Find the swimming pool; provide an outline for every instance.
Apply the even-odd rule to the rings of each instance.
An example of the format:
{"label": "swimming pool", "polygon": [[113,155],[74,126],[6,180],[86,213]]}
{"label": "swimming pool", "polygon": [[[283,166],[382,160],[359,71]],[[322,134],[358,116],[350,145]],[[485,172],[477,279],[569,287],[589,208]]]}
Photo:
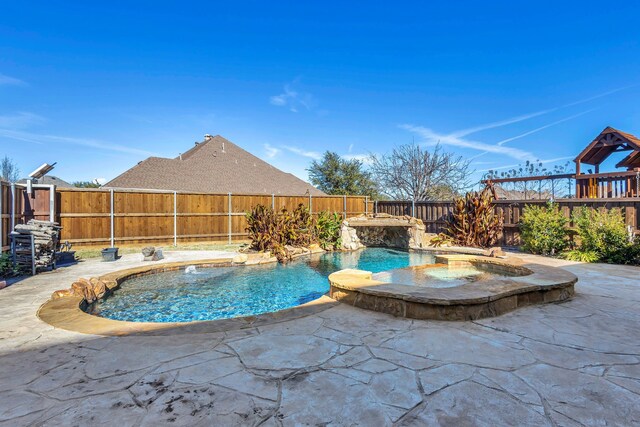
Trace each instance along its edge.
{"label": "swimming pool", "polygon": [[[224,319],[268,313],[300,305],[319,298],[329,290],[328,275],[342,269],[355,268],[381,274],[376,279],[387,282],[394,281],[399,277],[408,278],[407,273],[380,273],[415,266],[435,263],[435,256],[428,252],[408,252],[385,248],[369,248],[360,251],[325,253],[295,260],[287,264],[268,264],[236,267],[190,268],[141,276],[124,281],[111,296],[92,305],[87,312],[103,317],[117,320],[151,322],[185,322]],[[432,277],[427,281],[436,287],[466,283],[473,278],[476,271],[471,269],[462,276],[448,277],[445,271],[440,272],[441,277]],[[430,270],[447,270],[443,267]]]}

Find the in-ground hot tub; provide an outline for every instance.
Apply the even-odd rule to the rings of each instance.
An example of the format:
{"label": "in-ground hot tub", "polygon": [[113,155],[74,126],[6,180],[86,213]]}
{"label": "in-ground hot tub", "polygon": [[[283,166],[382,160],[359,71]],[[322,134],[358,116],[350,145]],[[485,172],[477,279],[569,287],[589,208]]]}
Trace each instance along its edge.
{"label": "in-ground hot tub", "polygon": [[[527,264],[515,259],[506,260],[470,255],[444,255],[436,257],[436,262],[449,270],[449,277],[457,277],[456,281],[442,282],[429,280],[429,273],[433,273],[432,266],[412,267],[376,275],[366,271],[349,269],[330,274],[330,296],[335,300],[362,308],[408,318],[443,320],[471,320],[501,315],[517,308],[533,304],[564,301],[572,297],[577,277],[566,270],[531,263]],[[480,273],[470,274],[472,270]]]}

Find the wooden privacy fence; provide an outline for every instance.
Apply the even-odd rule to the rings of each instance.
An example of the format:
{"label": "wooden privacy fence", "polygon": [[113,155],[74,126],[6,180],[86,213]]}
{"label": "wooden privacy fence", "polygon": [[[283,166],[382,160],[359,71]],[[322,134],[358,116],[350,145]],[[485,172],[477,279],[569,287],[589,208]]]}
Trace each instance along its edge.
{"label": "wooden privacy fence", "polygon": [[[427,232],[436,233],[444,231],[446,224],[446,220],[452,209],[453,203],[449,201],[428,202],[422,201],[413,202],[409,201],[379,201],[374,204],[374,211],[396,215],[410,215],[421,219],[425,224]],[[620,198],[618,199],[558,199],[554,202],[560,207],[566,217],[570,218],[573,210],[582,206],[595,209],[607,209],[618,208],[622,210],[626,224],[636,231],[640,229],[640,198]],[[520,246],[519,222],[523,209],[528,205],[543,205],[548,202],[544,200],[498,200],[494,202],[495,210],[504,213],[504,231],[498,244],[504,246]]]}
{"label": "wooden privacy fence", "polygon": [[202,241],[230,241],[247,239],[245,213],[258,204],[270,206],[277,210],[284,208],[291,210],[301,204],[307,206],[313,214],[323,211],[340,212],[344,217],[371,212],[372,204],[365,196],[313,196],[245,195],[171,192],[161,191],[86,189],[65,189],[56,189],[56,216],[62,227],[62,239],[78,245],[108,245],[172,243]]}

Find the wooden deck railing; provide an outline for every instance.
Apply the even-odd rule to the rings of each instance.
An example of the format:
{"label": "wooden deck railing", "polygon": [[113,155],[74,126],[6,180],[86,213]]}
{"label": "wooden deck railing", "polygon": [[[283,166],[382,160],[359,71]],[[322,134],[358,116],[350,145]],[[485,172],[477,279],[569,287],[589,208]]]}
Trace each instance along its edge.
{"label": "wooden deck railing", "polygon": [[[635,169],[631,171],[623,171],[607,173],[583,174],[578,175],[572,174],[565,174],[502,178],[484,180],[483,183],[490,181],[495,184],[522,184],[520,191],[526,200],[533,197],[527,197],[528,192],[540,195],[547,194],[552,198],[556,198],[557,181],[568,180],[570,186],[573,179],[575,183],[575,199],[603,199],[636,198],[640,197],[640,169]],[[546,189],[544,194],[542,190],[542,182],[551,182],[551,187]],[[569,190],[568,197],[573,196]]]}
{"label": "wooden deck railing", "polygon": [[611,173],[581,174],[576,177],[576,198],[613,198],[636,197],[640,197],[640,168],[632,171],[615,172]]}

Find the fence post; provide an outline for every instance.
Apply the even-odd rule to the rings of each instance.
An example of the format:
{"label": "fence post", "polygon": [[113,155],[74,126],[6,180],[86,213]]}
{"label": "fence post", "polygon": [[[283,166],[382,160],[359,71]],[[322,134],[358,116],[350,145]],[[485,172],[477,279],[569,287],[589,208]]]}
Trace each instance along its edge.
{"label": "fence post", "polygon": [[378,200],[375,200],[374,207],[374,214],[378,215]]}
{"label": "fence post", "polygon": [[1,180],[0,181],[0,255],[3,253],[4,249],[4,232],[3,227],[4,219],[3,217],[4,213],[3,209],[4,191],[5,186],[3,184]]}
{"label": "fence post", "polygon": [[50,210],[49,214],[51,222],[55,222],[55,196],[56,186],[54,185],[50,185],[50,200],[49,198],[50,206]]}
{"label": "fence post", "polygon": [[365,196],[365,215],[369,216],[368,215],[368,196]]}
{"label": "fence post", "polygon": [[232,194],[230,191],[228,194],[228,243],[231,244],[232,242],[232,211],[231,213],[232,207]]}
{"label": "fence post", "polygon": [[539,199],[542,199],[542,180],[539,180]]}
{"label": "fence post", "polygon": [[347,217],[347,206],[346,195],[343,195],[343,209],[344,219],[348,218]]}
{"label": "fence post", "polygon": [[272,210],[276,211],[275,210],[275,194],[272,193],[272,200],[271,204]]}
{"label": "fence post", "polygon": [[177,247],[177,192],[175,191],[173,192],[174,200],[174,214],[173,212],[174,220],[174,247]]}
{"label": "fence post", "polygon": [[110,188],[110,245],[113,249],[114,245],[115,247],[114,242],[114,210],[114,190]]}
{"label": "fence post", "polygon": [[415,217],[415,199],[413,199],[412,202],[412,212],[411,216],[414,217]]}
{"label": "fence post", "polygon": [[15,194],[16,188],[15,183],[11,183],[11,197],[10,224],[10,229],[11,233],[14,230],[15,226]]}
{"label": "fence post", "polygon": [[313,195],[309,194],[309,213],[312,214],[312,196]]}

